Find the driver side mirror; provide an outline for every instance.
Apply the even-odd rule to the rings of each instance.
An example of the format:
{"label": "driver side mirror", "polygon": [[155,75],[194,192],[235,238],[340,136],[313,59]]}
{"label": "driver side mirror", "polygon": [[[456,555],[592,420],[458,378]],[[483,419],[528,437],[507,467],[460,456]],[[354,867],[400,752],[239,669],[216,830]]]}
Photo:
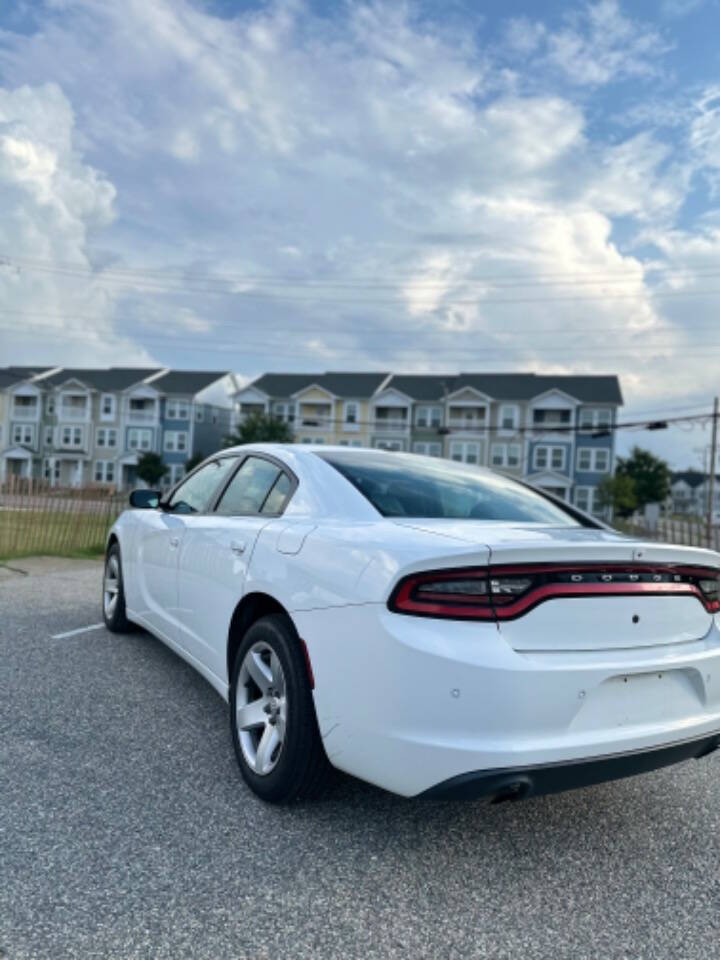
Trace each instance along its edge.
{"label": "driver side mirror", "polygon": [[129,499],[130,506],[137,509],[153,509],[159,506],[161,498],[161,494],[159,491],[147,489],[139,489],[131,491]]}

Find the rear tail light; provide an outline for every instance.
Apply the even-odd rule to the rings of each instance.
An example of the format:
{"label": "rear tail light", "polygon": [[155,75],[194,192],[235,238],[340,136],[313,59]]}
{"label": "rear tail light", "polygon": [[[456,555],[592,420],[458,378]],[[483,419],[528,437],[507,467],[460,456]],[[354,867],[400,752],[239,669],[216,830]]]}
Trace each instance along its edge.
{"label": "rear tail light", "polygon": [[512,619],[522,615],[543,601],[558,598],[618,595],[691,595],[701,601],[709,613],[720,612],[720,575],[715,571],[704,568],[660,566],[582,565],[578,566],[538,565],[530,567],[456,569],[413,574],[400,581],[388,601],[389,610],[412,615],[456,619],[491,620]]}

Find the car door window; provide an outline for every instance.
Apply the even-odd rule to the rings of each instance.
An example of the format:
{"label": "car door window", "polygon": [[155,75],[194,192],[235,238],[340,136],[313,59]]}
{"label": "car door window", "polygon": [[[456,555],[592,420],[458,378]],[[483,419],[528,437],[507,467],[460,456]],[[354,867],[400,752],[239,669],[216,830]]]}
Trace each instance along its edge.
{"label": "car door window", "polygon": [[[290,487],[290,481],[277,465],[267,460],[250,456],[244,462],[229,484],[216,508],[216,512],[228,516],[256,515],[262,513],[277,513],[283,505]],[[279,493],[271,500],[276,509],[265,509],[271,496],[282,480]]]}
{"label": "car door window", "polygon": [[167,505],[167,509],[172,512],[185,514],[203,512],[207,509],[214,495],[223,481],[237,462],[237,457],[225,457],[212,461],[195,472],[174,492]]}
{"label": "car door window", "polygon": [[281,473],[276,480],[267,497],[261,509],[261,513],[271,515],[280,513],[284,507],[292,486],[291,481],[287,474]]}

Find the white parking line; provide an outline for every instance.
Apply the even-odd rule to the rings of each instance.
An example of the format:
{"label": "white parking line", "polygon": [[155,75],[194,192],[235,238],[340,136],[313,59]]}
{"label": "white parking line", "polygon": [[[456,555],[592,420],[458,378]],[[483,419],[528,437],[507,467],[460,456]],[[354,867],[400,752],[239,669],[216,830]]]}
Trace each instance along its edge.
{"label": "white parking line", "polygon": [[88,632],[97,630],[105,627],[105,623],[98,623],[96,624],[90,625],[54,635],[51,636],[51,639],[63,639],[67,638]]}

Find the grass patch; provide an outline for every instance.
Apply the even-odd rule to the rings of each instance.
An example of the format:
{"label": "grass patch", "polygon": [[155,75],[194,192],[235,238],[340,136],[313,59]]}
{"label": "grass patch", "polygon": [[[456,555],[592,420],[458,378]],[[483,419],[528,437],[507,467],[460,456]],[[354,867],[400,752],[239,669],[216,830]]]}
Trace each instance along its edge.
{"label": "grass patch", "polygon": [[0,559],[7,560],[36,555],[71,557],[82,557],[95,556],[102,553],[107,533],[115,518],[114,512],[105,508],[101,511],[57,510],[0,510]]}

